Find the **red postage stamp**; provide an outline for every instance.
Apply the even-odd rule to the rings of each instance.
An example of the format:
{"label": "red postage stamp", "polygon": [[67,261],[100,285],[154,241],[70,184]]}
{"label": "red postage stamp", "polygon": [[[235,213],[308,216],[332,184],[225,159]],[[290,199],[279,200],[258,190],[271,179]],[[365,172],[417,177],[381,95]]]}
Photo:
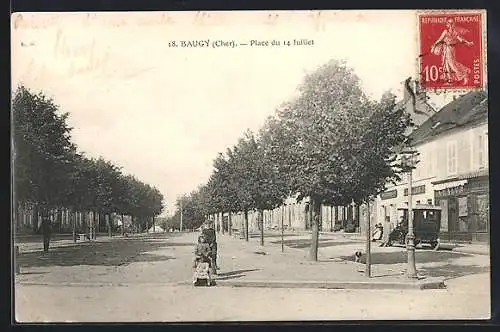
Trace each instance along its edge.
{"label": "red postage stamp", "polygon": [[431,12],[418,14],[419,42],[419,59],[420,81],[423,89],[480,89],[485,87],[484,26],[484,16],[482,11],[475,11],[465,12],[457,11],[455,12]]}

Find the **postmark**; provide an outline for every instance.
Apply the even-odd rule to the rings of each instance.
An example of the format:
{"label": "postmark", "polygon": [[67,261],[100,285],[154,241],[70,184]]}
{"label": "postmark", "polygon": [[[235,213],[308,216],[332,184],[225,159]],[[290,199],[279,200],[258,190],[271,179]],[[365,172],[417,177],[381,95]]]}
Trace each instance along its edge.
{"label": "postmark", "polygon": [[484,89],[486,77],[485,68],[485,54],[484,25],[485,15],[484,11],[478,10],[476,11],[457,11],[425,12],[418,13],[419,53],[419,66],[420,82],[423,89],[436,91],[443,90],[466,90]]}

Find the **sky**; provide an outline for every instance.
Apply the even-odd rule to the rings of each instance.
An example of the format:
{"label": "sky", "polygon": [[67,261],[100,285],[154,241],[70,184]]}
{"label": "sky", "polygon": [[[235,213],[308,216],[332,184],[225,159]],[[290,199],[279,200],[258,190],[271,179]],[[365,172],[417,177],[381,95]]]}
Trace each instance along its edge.
{"label": "sky", "polygon": [[[280,104],[293,98],[305,75],[332,59],[345,60],[360,78],[365,92],[377,100],[388,89],[401,96],[403,79],[417,74],[417,28],[415,11],[305,11],[301,12],[221,12],[199,13],[194,12],[148,13],[19,13],[12,17],[12,78],[13,90],[21,83],[35,91],[41,91],[53,98],[63,111],[69,113],[68,123],[72,128],[72,138],[81,151],[92,157],[103,157],[122,167],[125,174],[134,174],[142,181],[157,187],[164,195],[168,213],[173,213],[176,198],[195,189],[206,182],[212,172],[212,163],[217,154],[234,145],[246,129],[257,131]],[[292,46],[184,47],[169,47],[170,41],[222,41],[240,43],[293,39],[313,41],[313,45]]]}

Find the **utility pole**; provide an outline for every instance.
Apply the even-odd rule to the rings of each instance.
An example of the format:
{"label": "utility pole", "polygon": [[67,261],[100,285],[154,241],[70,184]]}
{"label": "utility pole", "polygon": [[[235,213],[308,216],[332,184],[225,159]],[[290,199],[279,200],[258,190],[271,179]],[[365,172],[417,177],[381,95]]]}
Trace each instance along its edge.
{"label": "utility pole", "polygon": [[70,215],[72,218],[72,238],[74,243],[78,242],[77,241],[76,228],[76,222],[77,216],[76,212],[74,212]]}
{"label": "utility pole", "polygon": [[258,220],[258,222],[260,226],[260,245],[263,246],[264,246],[264,223],[263,212],[262,210],[258,210],[257,214]]}
{"label": "utility pole", "polygon": [[282,210],[281,217],[281,251],[284,252],[284,216],[285,204],[283,204],[281,210]]}
{"label": "utility pole", "polygon": [[406,162],[409,169],[408,174],[408,232],[406,242],[407,251],[408,259],[407,274],[408,278],[413,279],[418,278],[417,274],[415,256],[415,238],[413,221],[412,190],[412,174],[415,163],[414,156],[415,158],[416,152],[414,151],[408,151],[405,157]]}
{"label": "utility pole", "polygon": [[370,214],[370,199],[368,199],[367,202],[367,213],[366,234],[366,262],[365,273],[366,277],[371,278],[371,235]]}
{"label": "utility pole", "polygon": [[183,213],[182,198],[180,201],[180,230],[182,233],[183,227]]}

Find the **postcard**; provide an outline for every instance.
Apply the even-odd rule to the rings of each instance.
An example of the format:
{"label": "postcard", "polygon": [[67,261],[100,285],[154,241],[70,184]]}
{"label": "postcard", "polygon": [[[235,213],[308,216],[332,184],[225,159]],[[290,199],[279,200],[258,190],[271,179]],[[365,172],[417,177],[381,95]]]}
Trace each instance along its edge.
{"label": "postcard", "polygon": [[490,242],[486,9],[440,10],[364,10],[14,13],[11,17],[12,99],[12,244],[15,323],[21,323],[298,321],[490,319]]}

